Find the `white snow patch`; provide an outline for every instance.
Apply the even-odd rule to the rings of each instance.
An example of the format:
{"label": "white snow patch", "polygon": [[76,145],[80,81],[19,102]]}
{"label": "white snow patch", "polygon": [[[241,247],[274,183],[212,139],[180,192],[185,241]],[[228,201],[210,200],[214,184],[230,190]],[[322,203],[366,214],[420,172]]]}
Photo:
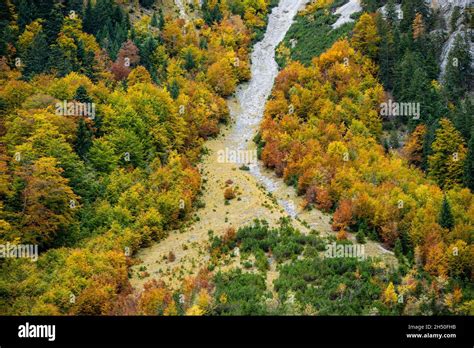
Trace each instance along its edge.
{"label": "white snow patch", "polygon": [[[399,4],[395,4],[395,8],[398,19],[401,20],[403,17],[403,13],[401,9],[401,5]],[[382,6],[384,7],[379,8],[379,9],[384,19],[386,15],[386,5]]]}
{"label": "white snow patch", "polygon": [[359,0],[350,0],[349,2],[342,6],[337,9],[335,13],[336,15],[339,14],[340,16],[337,20],[332,26],[333,30],[341,26],[346,23],[351,22],[354,20],[349,17],[354,13],[359,12],[363,9],[362,8]]}
{"label": "white snow patch", "polygon": [[183,19],[189,19],[186,17],[188,17],[187,15],[185,6],[186,6],[183,0],[175,0],[175,4],[178,8],[179,12],[179,17]]}

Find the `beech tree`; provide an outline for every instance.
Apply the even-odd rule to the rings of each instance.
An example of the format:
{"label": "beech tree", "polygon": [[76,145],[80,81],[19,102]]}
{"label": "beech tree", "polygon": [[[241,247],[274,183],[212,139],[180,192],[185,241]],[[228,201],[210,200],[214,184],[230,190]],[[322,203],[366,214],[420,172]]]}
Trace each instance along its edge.
{"label": "beech tree", "polygon": [[122,46],[118,53],[117,60],[112,64],[111,70],[114,75],[115,79],[119,81],[127,78],[133,67],[134,67],[138,64],[140,60],[139,51],[135,44],[131,40],[127,40]]}
{"label": "beech tree", "polygon": [[79,206],[78,198],[71,189],[68,184],[68,180],[62,177],[63,170],[57,167],[57,163],[56,159],[49,157],[43,157],[34,162],[31,168],[31,175],[24,171],[22,175],[25,181],[25,189],[23,190],[24,208],[24,213],[22,216],[22,234],[21,238],[24,242],[37,243],[43,245],[47,245],[52,243],[59,232],[66,232],[70,227],[74,220],[75,209]]}

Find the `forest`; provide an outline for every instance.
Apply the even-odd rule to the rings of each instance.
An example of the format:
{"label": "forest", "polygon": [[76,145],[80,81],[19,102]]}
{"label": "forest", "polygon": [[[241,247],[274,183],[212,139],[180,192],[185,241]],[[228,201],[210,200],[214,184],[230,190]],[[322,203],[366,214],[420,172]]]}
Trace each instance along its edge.
{"label": "forest", "polygon": [[[188,0],[183,17],[172,2],[164,0],[115,1],[111,0],[0,0],[0,245],[37,245],[39,258],[0,257],[0,315],[474,315],[474,129],[472,37],[458,28],[473,28],[473,12],[454,6],[449,20],[423,0],[362,0],[361,7],[343,26],[332,28],[339,15],[335,11],[349,2],[345,0],[312,0],[300,10],[275,53],[279,69],[254,140],[261,166],[283,180],[301,200],[299,210],[320,212],[329,218],[329,234],[312,227],[306,232],[295,225],[306,222],[286,216],[273,223],[256,212],[250,222],[235,226],[226,222],[212,227],[205,236],[205,250],[198,252],[205,266],[180,278],[178,286],[149,273],[140,260],[141,251],[192,230],[202,209],[219,210],[206,201],[206,188],[215,185],[201,165],[209,156],[209,143],[225,136],[236,120],[228,103],[252,77],[252,51],[264,39],[271,12],[279,6],[279,0]],[[393,263],[381,257],[324,257],[328,246],[369,246],[369,242],[393,255]],[[229,178],[219,195],[220,204],[232,207],[245,201],[245,192]],[[418,105],[419,113],[383,115],[382,105]],[[161,263],[172,264],[181,262],[170,248]],[[443,59],[443,46],[450,36],[453,43]],[[135,287],[135,277],[146,278],[142,289]],[[253,175],[247,166],[239,167],[239,175]]]}

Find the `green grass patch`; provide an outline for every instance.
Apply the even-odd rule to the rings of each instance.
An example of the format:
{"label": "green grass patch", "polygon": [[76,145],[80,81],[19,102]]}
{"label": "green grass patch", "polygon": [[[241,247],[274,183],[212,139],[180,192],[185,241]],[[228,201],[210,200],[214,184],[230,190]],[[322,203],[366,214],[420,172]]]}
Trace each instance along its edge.
{"label": "green grass patch", "polygon": [[[332,30],[332,24],[336,22],[339,15],[335,15],[329,10],[319,10],[311,14],[308,14],[303,16],[299,15],[287,33],[285,38],[277,50],[276,60],[280,67],[285,66],[288,61],[288,57],[281,48],[284,47],[290,50],[289,58],[294,61],[298,61],[306,65],[310,64],[313,57],[318,56],[329,48],[339,39],[347,36],[352,30],[354,26],[354,22],[346,23],[338,28]],[[332,8],[341,6],[347,1],[336,1]]]}

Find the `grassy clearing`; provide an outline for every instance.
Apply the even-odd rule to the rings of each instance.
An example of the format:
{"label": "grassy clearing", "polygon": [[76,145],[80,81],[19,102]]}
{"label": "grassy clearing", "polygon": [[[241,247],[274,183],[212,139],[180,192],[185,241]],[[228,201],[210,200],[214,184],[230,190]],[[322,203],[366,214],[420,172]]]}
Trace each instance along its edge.
{"label": "grassy clearing", "polygon": [[295,23],[291,27],[283,41],[277,49],[277,55],[276,60],[280,67],[285,66],[290,60],[299,61],[305,65],[309,65],[313,57],[318,56],[332,46],[334,42],[343,37],[347,36],[353,28],[355,22],[347,23],[336,29],[332,29],[332,24],[336,22],[339,16],[333,13],[337,7],[344,5],[347,1],[343,0],[334,2],[330,9],[321,9],[309,14],[300,15],[295,19]]}

